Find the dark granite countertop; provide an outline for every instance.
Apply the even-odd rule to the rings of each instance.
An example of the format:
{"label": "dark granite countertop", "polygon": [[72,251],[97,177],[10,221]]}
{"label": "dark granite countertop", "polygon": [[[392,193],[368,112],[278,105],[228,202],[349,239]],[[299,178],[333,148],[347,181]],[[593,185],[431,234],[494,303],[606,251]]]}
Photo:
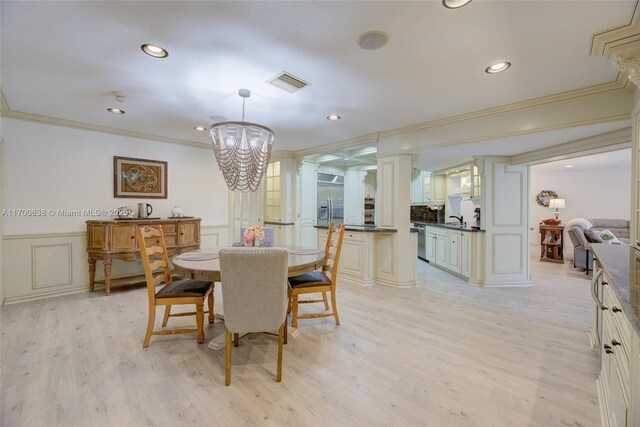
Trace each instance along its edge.
{"label": "dark granite countertop", "polygon": [[640,335],[640,278],[635,277],[636,273],[635,268],[636,257],[640,256],[634,248],[626,245],[618,245],[602,243],[598,244],[591,243],[592,249],[595,256],[601,264],[609,284],[616,295],[622,307],[620,307],[623,311],[634,329],[637,335]]}
{"label": "dark granite countertop", "polygon": [[267,225],[294,225],[294,223],[292,222],[287,222],[269,221],[264,221],[264,224]]}
{"label": "dark granite countertop", "polygon": [[[352,225],[346,224],[345,231],[368,232],[397,232],[397,229],[387,228],[382,227],[370,226]],[[316,225],[313,227],[318,228],[327,229],[330,227],[324,225],[320,226],[321,225]]]}
{"label": "dark granite countertop", "polygon": [[459,230],[469,232],[485,232],[486,230],[474,227],[468,225],[462,226],[457,223],[427,223],[415,221],[411,223],[424,225],[432,227],[437,227],[441,228]]}

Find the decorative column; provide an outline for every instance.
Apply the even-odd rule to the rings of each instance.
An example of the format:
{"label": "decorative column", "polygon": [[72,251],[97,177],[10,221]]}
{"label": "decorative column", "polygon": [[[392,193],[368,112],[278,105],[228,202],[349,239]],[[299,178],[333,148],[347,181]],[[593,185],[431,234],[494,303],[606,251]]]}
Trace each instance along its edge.
{"label": "decorative column", "polygon": [[412,155],[398,155],[384,156],[378,155],[376,214],[377,212],[377,227],[397,229],[397,232],[377,233],[377,262],[376,271],[378,279],[378,283],[396,287],[416,287],[417,233],[410,233],[410,193],[412,162]]}

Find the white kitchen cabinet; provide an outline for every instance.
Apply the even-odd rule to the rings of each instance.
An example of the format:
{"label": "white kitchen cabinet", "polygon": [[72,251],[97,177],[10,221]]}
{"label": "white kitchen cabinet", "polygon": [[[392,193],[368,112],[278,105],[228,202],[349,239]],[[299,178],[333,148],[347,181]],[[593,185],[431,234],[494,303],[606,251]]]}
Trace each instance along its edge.
{"label": "white kitchen cabinet", "polygon": [[467,277],[471,277],[471,271],[472,249],[470,245],[471,243],[471,234],[467,232],[461,232],[459,241],[460,253],[460,272],[463,276]]}
{"label": "white kitchen cabinet", "polygon": [[[601,321],[602,322],[599,349],[601,353],[601,369],[598,381],[598,393],[601,405],[603,417],[603,425],[609,427],[630,427],[636,425],[633,421],[634,417],[631,402],[640,397],[636,395],[640,392],[633,380],[633,375],[637,375],[640,366],[634,366],[634,360],[633,356],[638,357],[638,338],[631,326],[624,312],[620,309],[621,305],[611,286],[603,284],[612,282],[601,269],[600,263],[596,261],[596,269],[594,273],[597,289],[595,294],[600,294],[601,301],[597,302],[596,310],[600,310],[602,314]],[[601,273],[603,278],[597,280]]]}
{"label": "white kitchen cabinet", "polygon": [[293,224],[282,225],[280,224],[266,224],[265,227],[274,227],[274,240],[273,245],[278,246],[293,245]]}
{"label": "white kitchen cabinet", "polygon": [[478,284],[482,284],[484,278],[482,266],[483,260],[482,252],[484,245],[484,233],[478,232],[472,232],[439,227],[427,226],[425,231],[426,239],[425,245],[426,251],[425,258],[432,264],[467,280],[471,283]]}
{"label": "white kitchen cabinet", "polygon": [[318,234],[315,228],[317,215],[317,169],[318,167],[316,163],[303,160],[299,164],[297,170],[296,200],[295,237],[295,244],[302,246],[313,247],[317,246],[317,238]]}
{"label": "white kitchen cabinet", "polygon": [[[346,230],[344,234],[338,268],[338,278],[346,280],[367,286],[375,284],[375,274],[374,270],[375,262],[375,244],[374,239],[378,233],[350,231]],[[318,248],[324,250],[328,234],[328,230],[323,228],[318,228]]]}
{"label": "white kitchen cabinet", "polygon": [[426,250],[426,259],[432,263],[441,266],[446,267],[448,263],[448,251],[449,245],[447,231],[443,229],[435,227],[426,227],[426,240],[425,244]]}
{"label": "white kitchen cabinet", "polygon": [[423,171],[415,168],[413,168],[411,178],[411,188],[410,195],[412,204],[422,204],[424,201],[424,188]]}
{"label": "white kitchen cabinet", "polygon": [[450,230],[448,233],[448,262],[446,267],[450,270],[457,273],[461,273],[461,249],[460,240],[462,232]]}
{"label": "white kitchen cabinet", "polygon": [[345,198],[344,207],[344,223],[352,225],[364,225],[364,209],[365,187],[365,179],[367,175],[367,171],[355,170],[347,170],[345,174],[344,189]]}

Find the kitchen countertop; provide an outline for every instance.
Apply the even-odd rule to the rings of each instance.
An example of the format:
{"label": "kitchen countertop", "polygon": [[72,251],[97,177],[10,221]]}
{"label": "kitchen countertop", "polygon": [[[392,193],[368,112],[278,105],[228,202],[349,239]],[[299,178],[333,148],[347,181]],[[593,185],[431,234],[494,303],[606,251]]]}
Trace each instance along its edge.
{"label": "kitchen countertop", "polygon": [[[346,224],[345,229],[346,231],[367,232],[397,232],[397,229],[387,228],[382,227],[370,226],[352,225]],[[327,229],[330,227],[324,225],[320,226],[321,225],[316,225],[313,227],[318,228]]]}
{"label": "kitchen countertop", "polygon": [[636,256],[634,248],[626,245],[618,245],[602,243],[592,243],[591,245],[594,254],[602,266],[604,272],[607,276],[608,282],[618,299],[622,307],[620,307],[623,311],[634,329],[637,335],[640,335],[640,281],[633,277],[636,273],[633,273],[635,258]]}
{"label": "kitchen countertop", "polygon": [[467,225],[462,227],[459,223],[426,223],[422,222],[412,221],[413,224],[418,224],[433,227],[437,227],[447,229],[451,229],[464,231],[469,232],[485,232],[486,230],[473,227]]}

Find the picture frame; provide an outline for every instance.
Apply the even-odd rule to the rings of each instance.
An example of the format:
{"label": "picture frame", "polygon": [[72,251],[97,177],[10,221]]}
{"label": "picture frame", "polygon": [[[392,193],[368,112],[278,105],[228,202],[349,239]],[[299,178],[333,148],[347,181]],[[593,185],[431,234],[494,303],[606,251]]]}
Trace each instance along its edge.
{"label": "picture frame", "polygon": [[114,156],[114,198],[147,198],[168,199],[167,179],[168,175],[168,163],[164,161]]}

